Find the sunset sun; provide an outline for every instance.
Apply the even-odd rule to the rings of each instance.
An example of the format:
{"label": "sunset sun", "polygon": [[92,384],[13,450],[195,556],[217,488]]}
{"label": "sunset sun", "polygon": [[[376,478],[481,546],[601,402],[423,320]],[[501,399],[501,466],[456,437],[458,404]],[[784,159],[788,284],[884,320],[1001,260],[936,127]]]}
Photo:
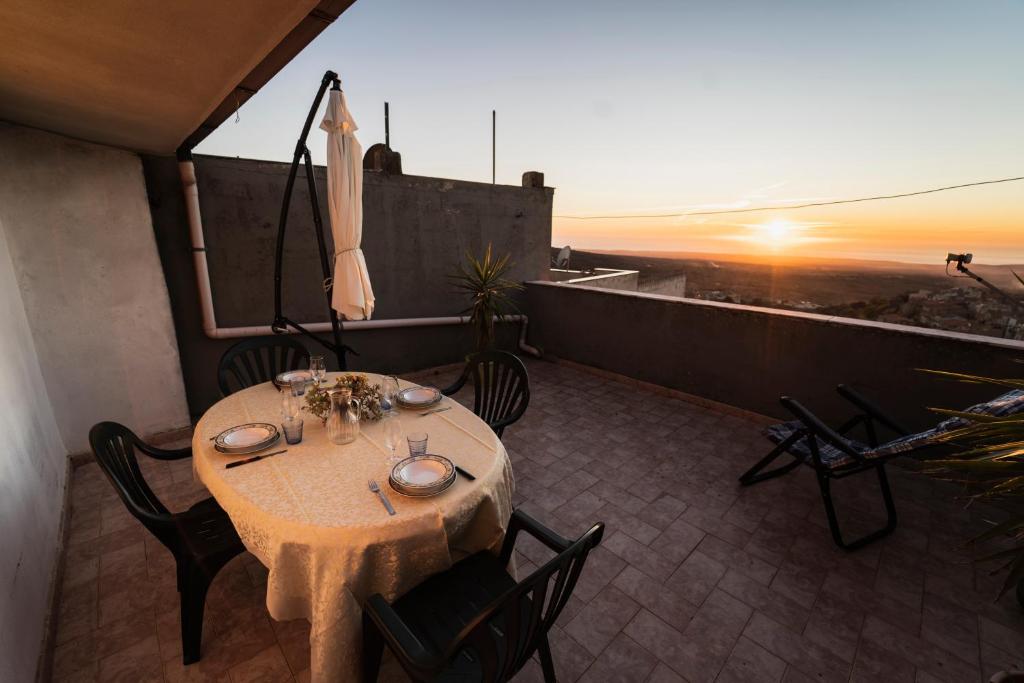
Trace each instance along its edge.
{"label": "sunset sun", "polygon": [[773,220],[758,226],[758,239],[763,245],[773,249],[779,249],[789,245],[794,241],[796,230],[796,226],[791,222],[784,220]]}

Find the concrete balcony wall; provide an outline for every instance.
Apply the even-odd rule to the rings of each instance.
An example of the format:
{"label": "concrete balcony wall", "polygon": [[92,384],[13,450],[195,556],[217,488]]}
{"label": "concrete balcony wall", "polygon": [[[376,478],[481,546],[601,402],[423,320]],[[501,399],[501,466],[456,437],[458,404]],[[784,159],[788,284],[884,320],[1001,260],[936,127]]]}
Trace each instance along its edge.
{"label": "concrete balcony wall", "polygon": [[527,283],[527,311],[530,317],[530,342],[548,354],[769,416],[787,417],[777,400],[782,393],[795,397],[830,422],[842,421],[851,411],[833,390],[838,383],[853,384],[912,427],[925,427],[937,419],[925,406],[959,408],[993,397],[1001,388],[960,383],[928,376],[915,368],[941,369],[995,377],[1022,377],[1024,369],[1016,360],[1024,357],[1024,342],[776,310],[639,293],[620,292],[545,282]]}
{"label": "concrete balcony wall", "polygon": [[[376,298],[375,319],[460,315],[468,305],[468,296],[455,288],[447,276],[454,272],[468,250],[478,256],[489,242],[497,254],[511,253],[514,264],[509,277],[517,281],[546,279],[550,261],[552,188],[507,186],[414,176],[365,172],[363,247]],[[217,324],[221,327],[269,325],[273,318],[274,268],[278,222],[289,163],[196,155],[195,163]],[[145,157],[144,162],[152,214],[175,318],[190,409],[197,417],[220,397],[216,382],[217,360],[237,339],[209,339],[203,331],[177,162],[173,158]],[[470,348],[472,337],[466,326],[350,331],[343,338],[362,355],[349,357],[349,368],[399,372],[459,361]],[[299,323],[328,320],[305,172],[300,169],[292,201],[284,254],[283,313]],[[326,201],[326,168],[314,168],[328,243],[331,232]],[[518,330],[513,325],[500,325],[503,341],[514,345]],[[302,339],[310,349],[323,350],[315,342]]]}
{"label": "concrete balcony wall", "polygon": [[33,681],[43,637],[50,585],[59,552],[60,527],[67,468],[66,452],[49,399],[9,251],[4,218],[0,215],[0,379],[2,391],[0,422],[3,446],[0,450],[0,580],[0,666],[0,681]]}
{"label": "concrete balcony wall", "polygon": [[73,453],[88,451],[88,431],[94,423],[107,419],[122,422],[144,436],[188,426],[177,344],[148,208],[140,159],[136,154],[19,126],[0,123],[0,218],[4,223],[13,266],[49,396],[65,446]]}

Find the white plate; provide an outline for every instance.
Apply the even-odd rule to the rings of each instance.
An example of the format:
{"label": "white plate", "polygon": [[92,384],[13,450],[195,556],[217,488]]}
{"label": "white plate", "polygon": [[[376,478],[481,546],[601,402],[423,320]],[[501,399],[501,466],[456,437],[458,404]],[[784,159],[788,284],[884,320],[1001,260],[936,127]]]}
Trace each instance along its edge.
{"label": "white plate", "polygon": [[279,387],[282,388],[290,387],[290,383],[294,380],[303,380],[307,383],[312,382],[312,373],[308,370],[292,370],[278,374],[274,380],[274,384]]}
{"label": "white plate", "polygon": [[455,483],[456,477],[452,478],[435,487],[425,489],[407,488],[402,487],[392,480],[388,480],[392,490],[402,496],[415,498],[432,496],[437,495],[445,491]]}
{"label": "white plate", "polygon": [[398,473],[396,478],[406,484],[414,486],[429,486],[437,483],[443,480],[446,474],[446,468],[442,463],[432,460],[419,460],[408,464]]}
{"label": "white plate", "polygon": [[431,387],[412,387],[401,390],[397,396],[399,404],[409,407],[418,408],[427,407],[435,404],[442,399],[442,394],[438,389]]}
{"label": "white plate", "polygon": [[277,426],[267,423],[249,423],[233,427],[224,431],[215,438],[215,449],[227,453],[240,454],[254,452],[267,447],[277,441],[279,434]]}
{"label": "white plate", "polygon": [[451,461],[442,456],[431,454],[425,454],[404,459],[395,465],[389,478],[389,482],[393,489],[404,495],[421,496],[433,495],[442,491],[449,487],[455,479],[455,469]]}

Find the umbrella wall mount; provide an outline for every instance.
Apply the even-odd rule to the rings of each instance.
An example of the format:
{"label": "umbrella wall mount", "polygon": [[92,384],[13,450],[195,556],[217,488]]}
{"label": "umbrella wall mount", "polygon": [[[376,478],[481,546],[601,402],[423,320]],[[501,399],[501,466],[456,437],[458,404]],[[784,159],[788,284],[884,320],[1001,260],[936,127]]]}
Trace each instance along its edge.
{"label": "umbrella wall mount", "polygon": [[[276,248],[274,281],[275,287],[275,302],[274,317],[271,327],[276,334],[286,333],[291,328],[315,341],[336,355],[339,369],[347,370],[346,355],[347,351],[359,356],[356,351],[342,342],[342,326],[337,314],[331,304],[333,285],[330,260],[328,256],[311,155],[306,143],[316,113],[329,86],[333,90],[340,90],[340,79],[334,71],[327,71],[323,77],[298,140],[287,180],[279,222]],[[325,339],[282,314],[282,290],[283,250],[289,209],[300,162],[304,166],[308,187],[316,238],[323,277],[324,289],[331,324],[332,340]]]}

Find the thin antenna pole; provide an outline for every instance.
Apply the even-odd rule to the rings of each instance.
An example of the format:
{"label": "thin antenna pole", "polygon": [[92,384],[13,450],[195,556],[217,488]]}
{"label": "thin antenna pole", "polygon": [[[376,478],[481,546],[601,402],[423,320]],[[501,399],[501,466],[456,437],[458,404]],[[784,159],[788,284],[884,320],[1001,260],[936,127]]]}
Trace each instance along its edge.
{"label": "thin antenna pole", "polygon": [[496,110],[492,110],[492,185],[495,184],[496,174]]}
{"label": "thin antenna pole", "polygon": [[390,140],[389,117],[389,103],[385,100],[384,107],[384,113],[385,135],[385,145],[386,149],[390,150]]}

